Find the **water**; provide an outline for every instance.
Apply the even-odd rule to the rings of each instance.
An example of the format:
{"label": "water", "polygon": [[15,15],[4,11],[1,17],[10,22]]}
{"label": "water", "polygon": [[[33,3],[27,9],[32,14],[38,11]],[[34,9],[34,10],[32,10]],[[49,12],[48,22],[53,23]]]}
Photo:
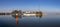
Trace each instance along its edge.
{"label": "water", "polygon": [[[25,17],[19,18],[19,22],[18,27],[59,27],[60,25],[60,15],[47,15],[40,18],[36,17]],[[0,16],[0,27],[16,27],[16,21],[14,17],[8,15],[6,16]]]}

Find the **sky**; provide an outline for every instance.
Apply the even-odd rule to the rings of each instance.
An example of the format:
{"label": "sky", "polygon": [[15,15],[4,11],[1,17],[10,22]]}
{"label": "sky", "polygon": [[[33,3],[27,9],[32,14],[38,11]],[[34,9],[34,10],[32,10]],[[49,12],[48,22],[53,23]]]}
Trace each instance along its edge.
{"label": "sky", "polygon": [[59,12],[60,10],[60,0],[0,0],[0,12],[4,11],[5,12],[9,12],[13,10],[24,10],[27,11],[25,10],[32,11],[37,11],[50,12]]}

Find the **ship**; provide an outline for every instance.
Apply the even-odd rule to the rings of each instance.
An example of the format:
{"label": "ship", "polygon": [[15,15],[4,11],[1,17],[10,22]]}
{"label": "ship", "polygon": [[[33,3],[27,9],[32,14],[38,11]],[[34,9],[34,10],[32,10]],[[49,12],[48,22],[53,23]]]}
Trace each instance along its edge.
{"label": "ship", "polygon": [[42,17],[42,12],[40,11],[34,11],[36,12],[32,11],[33,12],[29,11],[24,11],[18,10],[20,11],[15,10],[10,14],[15,17],[18,16],[18,17],[27,16],[31,16]]}

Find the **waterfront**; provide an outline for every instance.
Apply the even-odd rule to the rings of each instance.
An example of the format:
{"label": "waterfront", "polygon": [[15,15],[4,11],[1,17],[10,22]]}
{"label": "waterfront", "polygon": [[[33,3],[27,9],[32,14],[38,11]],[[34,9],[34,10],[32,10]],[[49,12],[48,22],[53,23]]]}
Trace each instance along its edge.
{"label": "waterfront", "polygon": [[[19,23],[18,21],[18,27],[56,27],[60,26],[60,15],[48,15],[44,16],[40,17],[42,18],[34,17],[23,17],[18,19]],[[5,16],[0,16],[0,27],[16,27],[16,21],[14,17],[7,15]]]}

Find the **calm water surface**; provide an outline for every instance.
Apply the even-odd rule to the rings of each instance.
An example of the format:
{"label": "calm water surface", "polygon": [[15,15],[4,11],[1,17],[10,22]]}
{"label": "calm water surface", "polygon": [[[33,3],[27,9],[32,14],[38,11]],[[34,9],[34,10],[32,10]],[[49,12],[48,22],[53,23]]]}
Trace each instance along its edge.
{"label": "calm water surface", "polygon": [[[60,25],[60,15],[48,15],[46,16],[42,16],[41,18],[35,17],[25,17],[19,18],[19,22],[18,27],[59,27]],[[0,16],[0,27],[16,27],[16,21],[14,17],[8,15],[6,16]]]}

